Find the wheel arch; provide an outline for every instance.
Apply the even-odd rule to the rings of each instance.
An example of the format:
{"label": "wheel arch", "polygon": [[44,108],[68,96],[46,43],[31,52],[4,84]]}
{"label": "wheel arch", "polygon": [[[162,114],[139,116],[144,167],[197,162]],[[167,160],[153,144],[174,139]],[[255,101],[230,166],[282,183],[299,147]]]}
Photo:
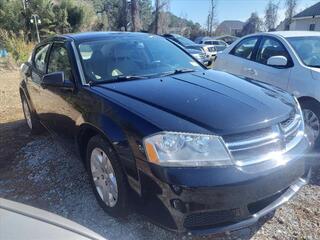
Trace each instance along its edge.
{"label": "wheel arch", "polygon": [[316,99],[312,97],[306,96],[302,96],[298,98],[298,100],[300,104],[304,102],[309,102],[307,101],[311,102],[315,102],[319,104],[320,104],[320,102]]}
{"label": "wheel arch", "polygon": [[26,84],[24,80],[22,81],[21,82],[19,88],[20,97],[25,97],[31,109],[31,111],[35,113],[35,111],[36,113],[35,108],[32,102],[29,94],[26,88]]}
{"label": "wheel arch", "polygon": [[126,140],[126,138],[120,130],[115,128],[114,125],[110,126],[106,125],[107,126],[96,126],[90,123],[86,122],[81,124],[78,128],[78,130],[76,136],[76,143],[78,150],[79,153],[82,160],[85,161],[86,157],[87,144],[92,137],[96,135],[99,135],[107,141],[116,153],[118,153],[118,152],[115,145],[120,141]]}

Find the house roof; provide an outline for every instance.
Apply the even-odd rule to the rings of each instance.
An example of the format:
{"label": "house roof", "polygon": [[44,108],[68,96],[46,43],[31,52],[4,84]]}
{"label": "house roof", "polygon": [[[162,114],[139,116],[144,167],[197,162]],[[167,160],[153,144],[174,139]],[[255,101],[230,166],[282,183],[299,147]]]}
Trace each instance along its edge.
{"label": "house roof", "polygon": [[317,3],[313,5],[308,8],[307,8],[293,17],[294,18],[311,17],[315,16],[320,15],[320,2]]}
{"label": "house roof", "polygon": [[221,22],[218,27],[219,28],[223,28],[238,29],[242,29],[244,24],[244,22],[236,20],[226,20],[222,22]]}

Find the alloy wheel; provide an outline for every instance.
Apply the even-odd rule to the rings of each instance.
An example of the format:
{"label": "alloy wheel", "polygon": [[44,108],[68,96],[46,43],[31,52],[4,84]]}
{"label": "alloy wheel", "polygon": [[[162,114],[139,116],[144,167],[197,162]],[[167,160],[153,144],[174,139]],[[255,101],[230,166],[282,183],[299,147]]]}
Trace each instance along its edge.
{"label": "alloy wheel", "polygon": [[98,148],[94,148],[91,154],[90,161],[92,177],[97,191],[100,197],[107,206],[112,207],[116,205],[118,198],[118,186],[117,181],[115,176],[115,172],[113,168],[110,160],[106,154],[102,149]]}
{"label": "alloy wheel", "polygon": [[320,121],[316,114],[312,111],[308,109],[303,109],[304,120],[305,122],[305,126],[307,129],[308,127],[307,132],[312,135],[311,137],[313,141],[312,143],[315,143],[316,139],[319,137],[320,131]]}

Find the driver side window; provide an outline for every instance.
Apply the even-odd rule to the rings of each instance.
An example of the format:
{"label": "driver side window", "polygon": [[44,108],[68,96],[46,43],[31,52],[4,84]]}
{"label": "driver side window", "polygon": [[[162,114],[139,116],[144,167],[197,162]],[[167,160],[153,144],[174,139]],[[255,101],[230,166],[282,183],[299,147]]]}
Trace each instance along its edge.
{"label": "driver side window", "polygon": [[57,72],[64,72],[65,79],[72,80],[73,80],[73,78],[71,66],[67,50],[64,45],[60,44],[54,44],[50,53],[48,65],[48,73]]}
{"label": "driver side window", "polygon": [[48,50],[50,46],[50,44],[46,44],[46,45],[41,46],[36,50],[34,58],[34,65],[36,69],[43,73],[45,72],[46,68],[46,58]]}
{"label": "driver side window", "polygon": [[289,63],[290,58],[289,54],[285,48],[282,44],[282,43],[275,39],[271,38],[264,38],[261,42],[259,48],[258,53],[257,51],[256,61],[262,64],[264,64],[266,65],[269,58],[275,56],[283,56],[287,58]]}

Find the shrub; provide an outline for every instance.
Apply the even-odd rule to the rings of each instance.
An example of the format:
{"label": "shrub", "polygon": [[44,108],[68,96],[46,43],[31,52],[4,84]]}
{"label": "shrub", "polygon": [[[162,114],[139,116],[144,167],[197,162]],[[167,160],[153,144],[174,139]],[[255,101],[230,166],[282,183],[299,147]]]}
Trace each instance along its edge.
{"label": "shrub", "polygon": [[25,42],[24,38],[21,33],[17,35],[11,32],[1,29],[0,30],[0,42],[3,47],[8,51],[10,56],[14,59],[17,64],[20,64],[27,61],[31,53],[34,46],[34,43],[29,43]]}

